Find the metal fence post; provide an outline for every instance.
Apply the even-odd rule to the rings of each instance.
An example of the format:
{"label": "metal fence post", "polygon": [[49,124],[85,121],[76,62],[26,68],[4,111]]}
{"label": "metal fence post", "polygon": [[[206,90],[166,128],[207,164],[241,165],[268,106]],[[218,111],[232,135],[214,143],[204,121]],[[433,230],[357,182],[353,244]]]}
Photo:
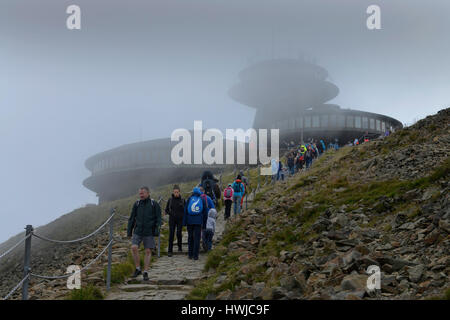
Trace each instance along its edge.
{"label": "metal fence post", "polygon": [[24,266],[24,278],[27,277],[22,286],[22,300],[28,300],[28,296],[29,278],[28,276],[30,271],[30,267],[31,245],[31,234],[33,230],[33,229],[32,225],[27,225],[25,229],[26,229],[26,236],[27,238],[25,242]]}
{"label": "metal fence post", "polygon": [[[111,218],[110,222],[109,223],[109,242],[110,242],[108,250],[108,260],[107,275],[107,279],[106,290],[109,291],[111,286],[111,278],[112,258],[112,247],[113,241],[112,243],[113,237],[113,222],[114,218]],[[111,213],[110,211],[111,216],[113,216],[115,212],[115,209],[111,209]]]}

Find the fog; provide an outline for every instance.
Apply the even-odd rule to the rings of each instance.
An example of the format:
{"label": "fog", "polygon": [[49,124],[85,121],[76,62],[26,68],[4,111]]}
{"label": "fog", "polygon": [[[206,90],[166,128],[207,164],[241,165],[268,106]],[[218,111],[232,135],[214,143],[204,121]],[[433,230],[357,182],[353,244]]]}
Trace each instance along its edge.
{"label": "fog", "polygon": [[[42,225],[79,206],[97,202],[95,194],[82,186],[82,181],[90,174],[84,166],[85,159],[94,154],[123,144],[168,136],[176,128],[193,128],[193,120],[203,120],[204,127],[229,128],[247,128],[252,125],[254,110],[239,104],[227,96],[228,89],[238,81],[238,72],[251,64],[265,59],[307,57],[328,70],[331,81],[339,87],[340,93],[332,102],[342,107],[387,114],[407,124],[450,105],[450,65],[449,60],[450,2],[446,0],[425,1],[421,0],[338,0],[289,1],[285,0],[186,0],[128,1],[106,0],[48,1],[1,0],[0,8],[0,242],[21,231],[26,224]],[[366,8],[374,3],[381,7],[382,30],[368,30],[366,26]],[[65,9],[72,4],[81,6],[81,30],[67,30]]]}

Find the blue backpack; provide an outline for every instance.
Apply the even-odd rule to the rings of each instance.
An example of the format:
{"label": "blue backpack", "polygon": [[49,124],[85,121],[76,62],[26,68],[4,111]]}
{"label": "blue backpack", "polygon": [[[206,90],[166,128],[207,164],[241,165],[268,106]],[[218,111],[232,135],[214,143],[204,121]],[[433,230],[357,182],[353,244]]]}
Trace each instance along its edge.
{"label": "blue backpack", "polygon": [[194,195],[190,197],[187,208],[188,214],[193,216],[198,215],[203,211],[203,199],[199,196]]}

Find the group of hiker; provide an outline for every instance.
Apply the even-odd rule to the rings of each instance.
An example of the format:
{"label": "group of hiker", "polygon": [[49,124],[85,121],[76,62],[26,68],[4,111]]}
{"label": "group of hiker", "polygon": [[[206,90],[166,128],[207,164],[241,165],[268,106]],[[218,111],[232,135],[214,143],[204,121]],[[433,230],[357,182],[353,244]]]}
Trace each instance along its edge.
{"label": "group of hiker", "polygon": [[[198,186],[194,187],[188,198],[184,200],[179,186],[174,184],[171,196],[168,200],[164,212],[169,218],[168,256],[172,258],[175,237],[176,235],[178,252],[182,252],[182,230],[185,225],[188,233],[188,258],[195,261],[199,259],[200,245],[205,252],[211,250],[216,226],[217,210],[222,193],[217,180],[210,171],[205,171]],[[136,268],[133,277],[137,277],[142,274],[144,280],[149,280],[148,273],[153,249],[155,249],[155,237],[158,237],[162,219],[161,207],[157,201],[151,199],[149,188],[144,186],[139,189],[139,200],[134,203],[128,222],[127,235],[131,240],[131,249],[134,263]],[[241,211],[243,200],[248,184],[248,180],[241,170],[233,183],[228,184],[223,193],[223,202],[225,206],[224,220],[230,219],[231,209],[234,202],[234,214],[238,215]],[[144,263],[144,271],[141,270],[139,249],[142,242],[145,250]]]}
{"label": "group of hiker", "polygon": [[[286,157],[286,167],[287,165],[289,175],[293,175],[299,171],[303,169],[308,169],[312,166],[313,160],[319,157],[326,150],[326,146],[325,141],[321,140],[318,142],[311,141],[310,143],[301,144],[295,147],[291,148]],[[280,174],[282,166],[281,162],[279,162],[279,168],[277,174],[276,180],[284,179],[284,174]]]}
{"label": "group of hiker", "polygon": [[[200,245],[205,252],[211,250],[216,225],[217,211],[221,197],[225,206],[224,215],[225,221],[230,218],[232,206],[235,216],[240,214],[244,198],[248,190],[248,179],[241,170],[235,180],[226,186],[222,193],[218,181],[210,171],[205,171],[198,186],[194,187],[188,198],[184,200],[179,186],[174,184],[171,196],[168,200],[164,212],[169,218],[168,256],[172,257],[174,241],[176,235],[178,252],[182,252],[182,229],[186,225],[188,234],[188,259],[199,260]],[[144,280],[148,280],[148,273],[152,252],[155,247],[155,242],[154,238],[159,236],[159,232],[162,221],[160,204],[150,198],[149,187],[141,187],[139,191],[139,200],[134,203],[128,223],[127,234],[132,243],[131,249],[136,269],[133,275],[134,278],[143,273]],[[284,180],[285,174],[293,175],[299,171],[311,168],[313,161],[328,149],[339,149],[339,144],[337,139],[327,144],[321,138],[318,142],[313,140],[306,143],[300,143],[296,146],[294,142],[287,144],[286,166],[279,160],[272,159],[271,163],[272,177],[273,181]],[[144,271],[141,271],[138,248],[142,242],[145,248]],[[347,144],[356,145],[370,141],[367,135],[361,139],[357,139]],[[388,136],[389,132],[384,136]]]}

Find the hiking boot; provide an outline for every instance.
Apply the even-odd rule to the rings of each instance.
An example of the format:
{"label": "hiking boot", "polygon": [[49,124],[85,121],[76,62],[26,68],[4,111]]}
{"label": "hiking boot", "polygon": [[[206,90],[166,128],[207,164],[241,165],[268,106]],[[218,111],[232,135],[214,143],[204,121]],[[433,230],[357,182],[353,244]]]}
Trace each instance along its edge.
{"label": "hiking boot", "polygon": [[149,280],[148,273],[149,272],[144,271],[143,275],[143,279],[144,281],[148,281]]}
{"label": "hiking boot", "polygon": [[198,257],[194,257],[193,260],[196,261],[200,259]]}
{"label": "hiking boot", "polygon": [[183,252],[182,248],[180,246],[178,249],[178,252]]}
{"label": "hiking boot", "polygon": [[193,257],[191,256],[187,257],[190,259],[193,259]]}
{"label": "hiking boot", "polygon": [[135,269],[135,271],[133,275],[132,274],[132,278],[136,278],[138,276],[142,273],[141,270],[137,269]]}
{"label": "hiking boot", "polygon": [[172,257],[172,252],[168,252],[168,257]]}

